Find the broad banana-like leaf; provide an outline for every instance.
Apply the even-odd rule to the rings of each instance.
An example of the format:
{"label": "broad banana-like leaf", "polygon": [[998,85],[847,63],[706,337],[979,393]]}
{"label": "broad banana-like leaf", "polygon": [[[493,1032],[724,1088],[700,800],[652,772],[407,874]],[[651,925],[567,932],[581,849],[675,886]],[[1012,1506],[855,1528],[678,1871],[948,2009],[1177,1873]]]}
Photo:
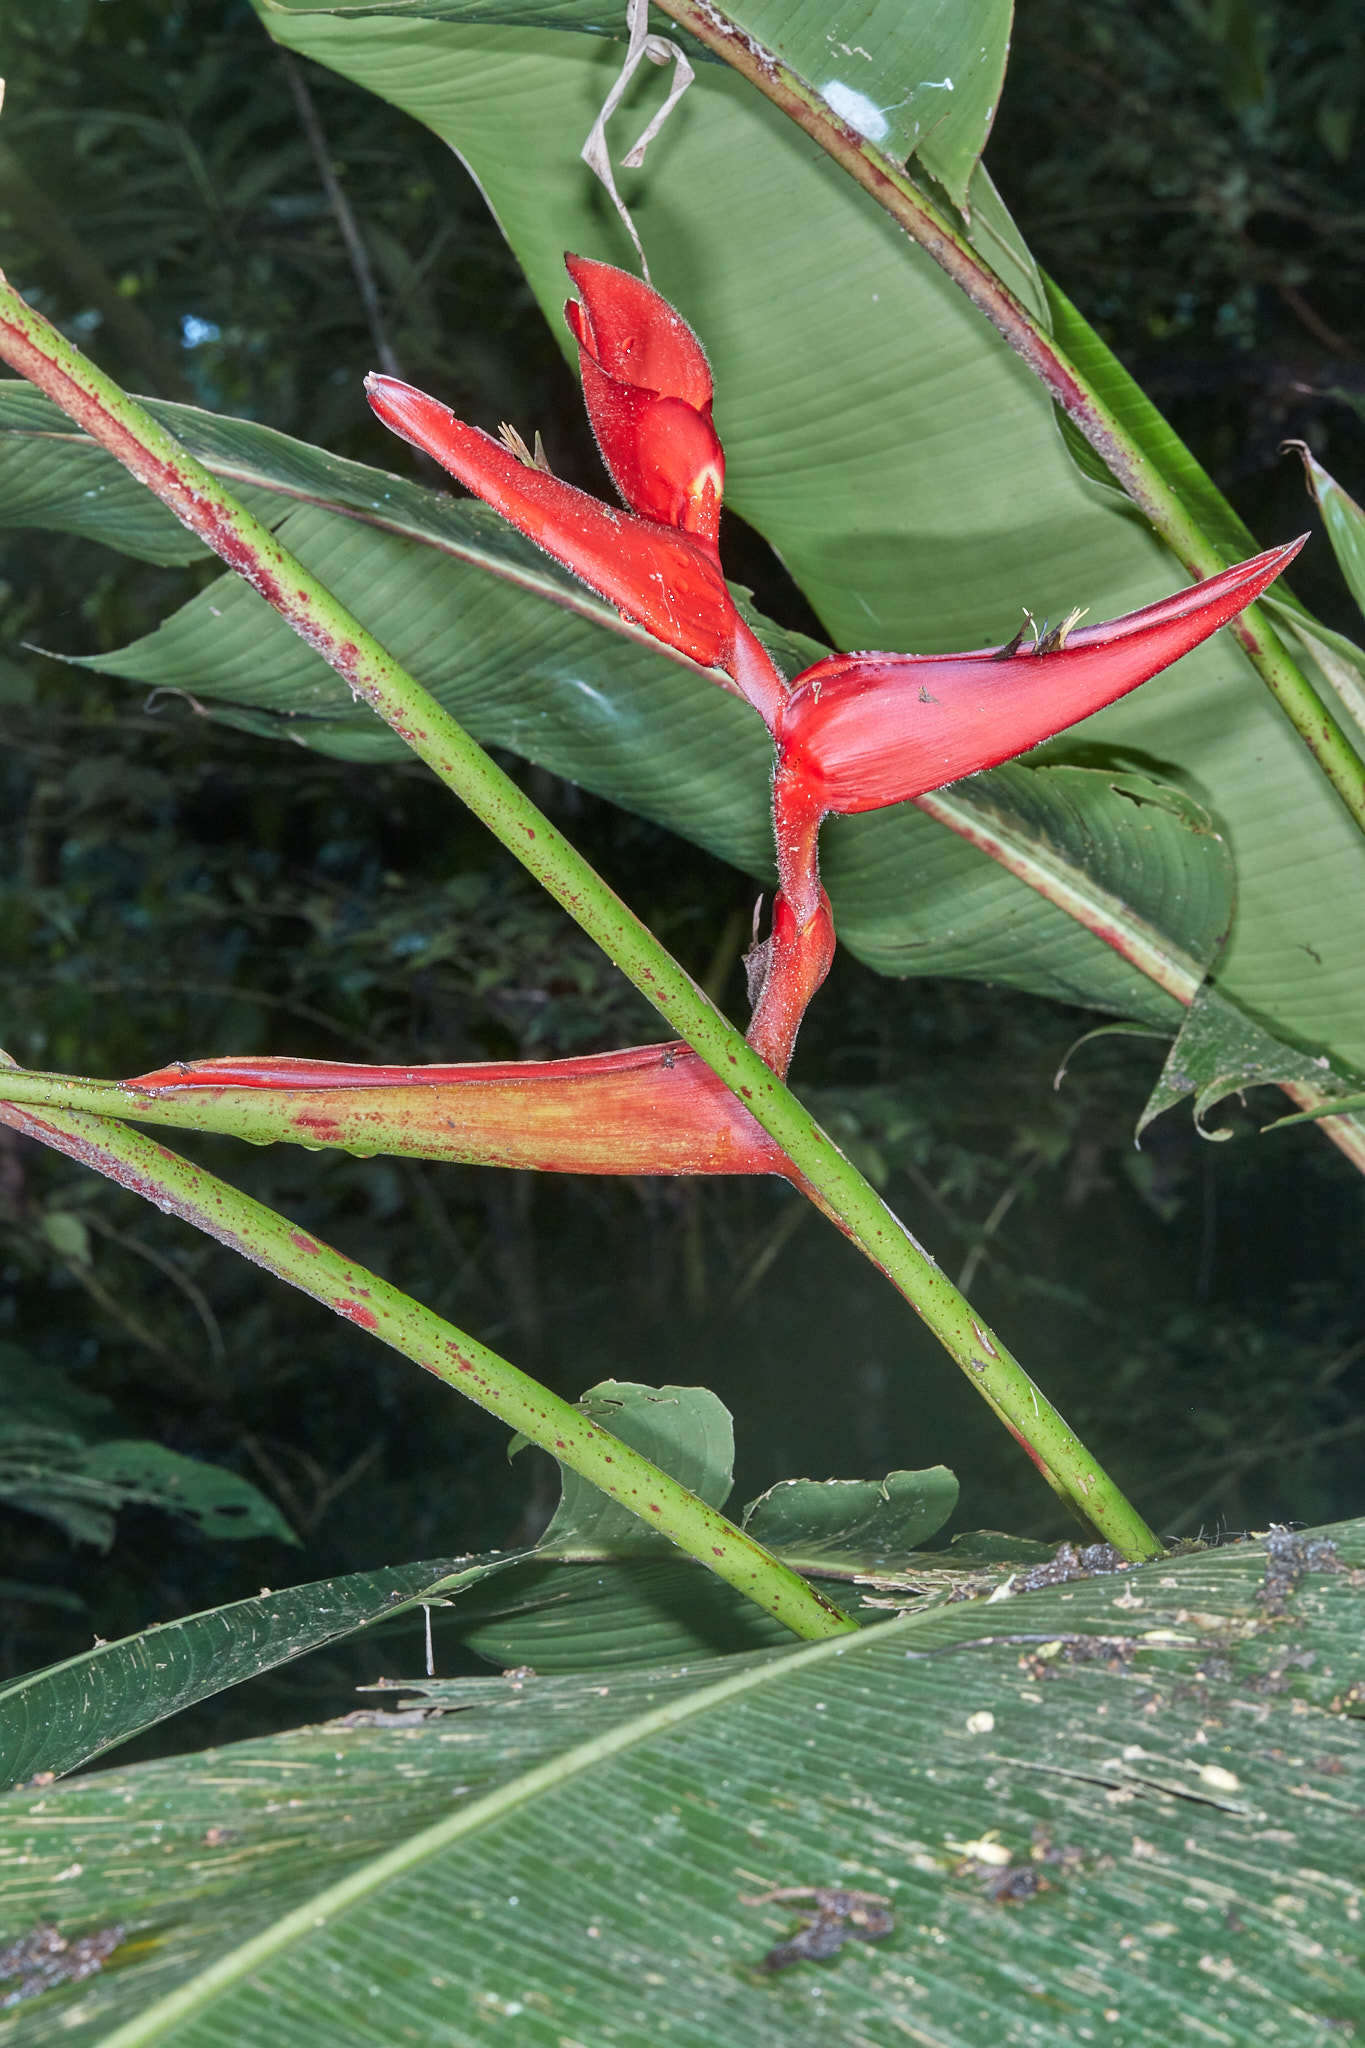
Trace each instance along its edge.
{"label": "broad banana-like leaf", "polygon": [[[869,200],[737,76],[706,66],[624,187],[659,287],[704,338],[716,376],[716,420],[728,453],[728,501],[774,543],[839,646],[939,651],[1009,638],[1024,603],[1037,616],[1062,617],[1079,603],[1099,617],[1121,614],[1168,592],[1180,572],[1131,514],[1079,473],[1056,432],[1050,399],[959,293]],[[1235,644],[1225,634],[1050,751],[1049,760],[1098,743],[1129,765],[1172,773],[1210,809],[1236,860],[1239,913],[1217,973],[1221,990],[1280,1036],[1349,1061],[1365,1061],[1365,914],[1358,835]],[[629,246],[576,155],[616,72],[618,51],[591,36],[420,19],[419,9],[357,18],[257,0],[272,35],[387,97],[448,141],[476,173],[549,318],[558,325],[563,250],[629,263]],[[998,959],[1009,958],[1018,890],[1001,876],[994,908]],[[911,25],[877,53],[917,79]],[[824,874],[837,907],[844,841],[831,833]],[[920,895],[907,857],[902,894],[908,903]]]}
{"label": "broad banana-like leaf", "polygon": [[[725,11],[739,31],[771,49],[853,126],[903,165],[912,155],[963,205],[997,108],[1009,45],[1013,0],[980,0],[973,7],[944,7],[939,0],[838,0],[838,4],[791,4],[791,0],[740,0]],[[343,16],[401,12],[448,22],[572,30],[625,41],[625,6],[605,9],[594,0],[425,0],[399,8],[369,0],[337,0],[330,11]],[[683,45],[694,64],[716,60],[672,21],[655,14],[651,27]],[[287,13],[299,0],[275,0]]]}
{"label": "broad banana-like leaf", "polygon": [[1333,2038],[1365,2009],[1359,1814],[1363,1525],[1356,1523],[1069,1581],[967,1602],[792,1650],[643,1670],[405,1684],[340,1723],[10,1794],[0,1805],[11,2007],[0,2022],[6,2048],[61,2041],[186,2048],[379,2048],[408,2040],[450,2048],[668,2041],[692,2048],[818,2048],[828,2041],[992,2048],[1106,2039],[1184,2048]]}
{"label": "broad banana-like leaf", "polygon": [[81,1655],[21,1676],[0,1687],[0,1785],[11,1786],[41,1773],[62,1775],[197,1702],[309,1652],[332,1644],[416,1601],[467,1561],[447,1559],[390,1568],[284,1589],[149,1628],[119,1640],[99,1643]]}

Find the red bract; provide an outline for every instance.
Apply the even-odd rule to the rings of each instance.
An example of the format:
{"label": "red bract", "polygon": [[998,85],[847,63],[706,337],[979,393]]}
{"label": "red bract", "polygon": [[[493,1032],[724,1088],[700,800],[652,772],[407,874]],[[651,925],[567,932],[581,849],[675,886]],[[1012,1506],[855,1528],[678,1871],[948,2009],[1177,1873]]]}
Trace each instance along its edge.
{"label": "red bract", "polygon": [[431,456],[546,551],[657,638],[706,666],[721,665],[729,653],[736,623],[733,604],[717,566],[696,542],[672,530],[613,508],[541,469],[527,464],[499,440],[457,419],[443,404],[399,380],[373,374],[365,380],[370,405],[385,424]]}
{"label": "red bract", "polygon": [[873,653],[832,656],[797,677],[775,733],[780,758],[825,812],[853,813],[898,803],[1014,757],[1124,695],[1192,649],[1240,612],[1273,581],[1304,544],[1305,535],[1116,621],[1071,631],[1062,645],[930,656]]}
{"label": "red bract", "polygon": [[800,916],[809,917],[816,901],[812,842],[822,816],[874,810],[902,802],[1014,757],[1118,699],[1198,645],[1255,600],[1304,545],[1305,535],[1116,621],[1071,631],[1061,644],[950,655],[860,654],[833,656],[798,676],[778,718],[775,810],[780,870]]}
{"label": "red bract", "polygon": [[710,420],[711,380],[704,353],[684,321],[654,289],[610,266],[566,258],[584,300],[565,309],[580,346],[586,398],[603,457],[632,510],[620,511],[522,459],[503,443],[458,419],[438,401],[395,378],[373,374],[365,380],[371,406],[388,427],[425,452],[621,612],[666,645],[730,678],[727,685],[753,705],[771,729],[785,694],[785,682],[734,606],[719,566],[716,540],[725,461]]}
{"label": "red bract", "polygon": [[725,458],[711,419],[712,381],[707,359],[694,333],[672,306],[643,281],[616,267],[570,255],[565,262],[582,301],[567,301],[564,315],[578,342],[584,399],[603,460],[627,504],[638,514],[693,534],[716,557]]}

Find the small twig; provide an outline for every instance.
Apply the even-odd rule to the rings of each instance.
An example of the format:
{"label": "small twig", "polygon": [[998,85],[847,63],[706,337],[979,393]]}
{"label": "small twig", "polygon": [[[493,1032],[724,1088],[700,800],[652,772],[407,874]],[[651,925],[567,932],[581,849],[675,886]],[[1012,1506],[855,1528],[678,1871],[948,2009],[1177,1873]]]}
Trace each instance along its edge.
{"label": "small twig", "polygon": [[[1287,1460],[1365,1433],[1365,1416],[1358,1416],[1342,1423],[1327,1426],[1288,1441],[1262,1441],[1224,1457],[1215,1464],[1209,1483],[1193,1502],[1183,1509],[1169,1526],[1168,1536],[1175,1537],[1194,1524],[1229,1482],[1241,1480],[1258,1466],[1274,1460],[1281,1468]],[[1201,1460],[1188,1465],[1165,1477],[1168,1486],[1188,1473],[1193,1474]],[[1206,1458],[1202,1462],[1206,1471],[1209,1463]]]}
{"label": "small twig", "polygon": [[751,1298],[776,1260],[786,1248],[811,1213],[809,1203],[788,1203],[766,1232],[762,1243],[730,1296],[727,1313],[733,1314]]}
{"label": "small twig", "polygon": [[[243,983],[192,980],[135,975],[82,976],[80,986],[85,995],[109,995],[121,997],[167,993],[239,1001],[278,1011],[320,1026],[334,1035],[346,1049],[381,1057],[387,1048],[384,1040],[313,1006]],[[65,978],[58,969],[11,976],[8,988],[60,986]]]}
{"label": "small twig", "polygon": [[1280,297],[1307,330],[1331,353],[1353,359],[1360,353],[1346,339],[1319,316],[1294,285],[1280,280],[1277,287]]}
{"label": "small twig", "polygon": [[93,1212],[83,1218],[88,1226],[107,1240],[146,1262],[168,1279],[184,1295],[195,1311],[204,1329],[213,1363],[219,1367],[225,1362],[226,1350],[220,1326],[210,1304],[200,1288],[174,1261],[135,1238],[124,1233]]}
{"label": "small twig", "polygon": [[279,54],[300,120],[334,216],[346,246],[380,367],[390,376],[402,377],[398,361],[387,337],[373,270],[350,203],[335,173],[326,139],[309,86],[294,56],[282,50]]}
{"label": "small twig", "polygon": [[292,1456],[312,1488],[311,1504],[306,1504],[302,1493],[257,1437],[249,1433],[242,1439],[245,1449],[271,1486],[297,1532],[310,1538],[339,1497],[357,1483],[382,1455],[385,1446],[382,1439],[373,1442],[337,1475],[330,1477],[319,1462],[295,1447],[282,1446]]}
{"label": "small twig", "polygon": [[969,1292],[979,1267],[985,1257],[987,1243],[995,1234],[1019,1195],[1032,1179],[1037,1162],[1032,1156],[1024,1169],[1013,1179],[994,1204],[966,1258],[956,1283],[958,1290],[965,1294]]}
{"label": "small twig", "polygon": [[673,81],[664,103],[621,161],[625,168],[641,168],[646,150],[693,79],[694,73],[681,47],[675,41],[649,33],[647,0],[626,0],[627,51],[620,73],[605,99],[579,156],[601,182],[635,246],[645,280],[649,280],[649,267],[632,217],[617,189],[606,138],[606,128],[641,63],[647,60],[656,66],[674,65]]}

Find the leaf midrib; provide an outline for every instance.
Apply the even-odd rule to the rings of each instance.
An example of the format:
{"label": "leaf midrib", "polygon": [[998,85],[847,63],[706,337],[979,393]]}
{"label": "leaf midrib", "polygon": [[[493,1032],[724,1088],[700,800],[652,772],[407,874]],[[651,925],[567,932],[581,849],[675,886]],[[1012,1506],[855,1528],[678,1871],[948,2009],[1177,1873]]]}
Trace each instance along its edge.
{"label": "leaf midrib", "polygon": [[888,1630],[914,1628],[916,1616],[808,1645],[641,1714],[546,1761],[375,1858],[311,1898],[106,2037],[101,2048],[146,2048],[281,1954],[389,1883],[435,1856],[454,1843],[612,1757],[713,1710],[770,1680],[881,1640]]}

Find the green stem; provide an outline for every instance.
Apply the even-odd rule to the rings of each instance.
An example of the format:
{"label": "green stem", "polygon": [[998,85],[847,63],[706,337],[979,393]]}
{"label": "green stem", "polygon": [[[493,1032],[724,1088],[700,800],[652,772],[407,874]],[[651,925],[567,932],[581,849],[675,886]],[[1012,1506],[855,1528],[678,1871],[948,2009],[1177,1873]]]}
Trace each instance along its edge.
{"label": "green stem", "polygon": [[1153,1555],[1161,1546],[1151,1530],[1002,1344],[814,1120],[652,934],[471,737],[309,571],[149,414],[115,385],[0,278],[0,356],[46,393],[248,582],[521,861],[740,1099],[788,1155],[810,1196],[896,1286],[1023,1447],[1055,1491],[1129,1559]]}
{"label": "green stem", "polygon": [[[656,0],[661,10],[747,79],[836,161],[952,279],[1066,411],[1117,481],[1193,575],[1206,577],[1229,565],[1177,491],[1115,413],[950,220],[905,173],[845,121],[800,76],[707,0]],[[1276,635],[1262,606],[1251,606],[1230,628],[1358,827],[1365,833],[1365,766],[1346,733]]]}
{"label": "green stem", "polygon": [[437,1376],[615,1499],[804,1639],[820,1639],[853,1630],[857,1625],[791,1569],[668,1474],[510,1363],[390,1284],[248,1196],[137,1131],[84,1113],[48,1110],[38,1113],[0,1102],[0,1122],[51,1147],[177,1216],[321,1303]]}

